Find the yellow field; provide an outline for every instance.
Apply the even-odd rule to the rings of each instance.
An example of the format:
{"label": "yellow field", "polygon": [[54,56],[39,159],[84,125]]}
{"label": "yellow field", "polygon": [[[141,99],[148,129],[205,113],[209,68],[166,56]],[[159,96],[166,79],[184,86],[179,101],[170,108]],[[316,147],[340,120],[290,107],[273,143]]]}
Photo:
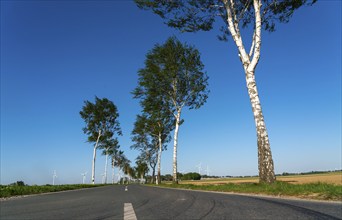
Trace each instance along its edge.
{"label": "yellow field", "polygon": [[[330,173],[319,174],[305,175],[281,176],[278,176],[277,179],[278,181],[282,181],[295,184],[315,183],[320,182],[334,184],[338,185],[342,185],[342,172],[332,172]],[[180,184],[186,184],[207,185],[214,184],[214,185],[230,183],[249,183],[258,182],[258,178],[256,177],[254,178],[234,178],[212,179],[208,179],[197,181],[181,181]]]}

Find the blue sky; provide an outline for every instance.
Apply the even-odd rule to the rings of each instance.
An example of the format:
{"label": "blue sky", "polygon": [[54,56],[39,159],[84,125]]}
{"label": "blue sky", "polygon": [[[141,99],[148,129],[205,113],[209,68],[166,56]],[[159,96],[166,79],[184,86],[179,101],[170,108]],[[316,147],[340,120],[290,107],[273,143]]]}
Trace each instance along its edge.
{"label": "blue sky", "polygon": [[[137,84],[137,70],[143,67],[146,53],[157,43],[163,43],[169,36],[176,35],[181,41],[194,45],[199,50],[208,75],[210,94],[207,103],[198,110],[184,111],[183,116],[185,123],[180,127],[178,157],[179,170],[186,172],[199,170],[195,167],[201,162],[204,169],[208,166],[212,175],[257,175],[257,153],[255,127],[244,78],[244,73],[233,42],[224,43],[217,40],[218,31],[181,34],[175,30],[167,27],[160,18],[148,11],[139,10],[131,1],[1,1],[1,185],[21,180],[29,184],[52,184],[53,170],[57,171],[56,183],[80,183],[82,179],[81,173],[88,172],[86,181],[90,181],[92,145],[86,142],[86,136],[82,131],[84,124],[79,114],[85,100],[94,101],[95,96],[111,99],[118,107],[123,136],[119,137],[120,145],[131,161],[139,154],[129,148],[132,144],[130,135],[136,115],[140,113],[139,101],[132,99],[131,92]],[[278,25],[275,33],[263,33],[261,57],[256,73],[260,96],[270,139],[276,173],[341,169],[341,1],[320,1],[312,7],[303,8],[296,12],[289,24]],[[172,173],[172,143],[162,157],[162,173]],[[104,158],[99,150],[96,165],[96,181],[100,182],[104,167]]]}

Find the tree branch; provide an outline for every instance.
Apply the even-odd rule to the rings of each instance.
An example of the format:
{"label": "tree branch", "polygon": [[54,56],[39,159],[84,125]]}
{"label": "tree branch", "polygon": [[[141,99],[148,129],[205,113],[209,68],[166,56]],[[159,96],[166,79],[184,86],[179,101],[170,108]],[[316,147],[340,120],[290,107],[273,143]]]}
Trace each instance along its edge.
{"label": "tree branch", "polygon": [[258,63],[260,57],[261,41],[261,32],[262,24],[260,12],[261,4],[261,0],[254,0],[253,4],[255,12],[255,43],[254,54],[251,62],[249,66],[248,65],[248,69],[250,72],[253,71]]}
{"label": "tree branch", "polygon": [[250,49],[249,56],[251,58],[253,54],[255,47],[255,39],[256,31],[254,27],[253,35],[252,44]]}
{"label": "tree branch", "polygon": [[228,28],[238,49],[240,58],[242,63],[244,67],[246,70],[250,63],[250,61],[249,57],[244,48],[241,36],[238,30],[234,29],[236,28],[234,24],[231,9],[230,4],[228,1],[228,0],[223,0],[224,3],[226,8],[227,14],[227,18]]}

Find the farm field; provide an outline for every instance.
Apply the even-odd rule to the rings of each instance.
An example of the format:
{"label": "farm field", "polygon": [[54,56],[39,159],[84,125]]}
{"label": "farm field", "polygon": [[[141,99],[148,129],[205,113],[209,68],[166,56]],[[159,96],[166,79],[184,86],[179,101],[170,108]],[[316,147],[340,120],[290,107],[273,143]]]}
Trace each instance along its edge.
{"label": "farm field", "polygon": [[[286,183],[297,184],[301,184],[316,183],[318,182],[331,184],[340,185],[342,186],[342,172],[328,172],[330,173],[316,174],[297,175],[283,176],[277,176],[277,181],[288,182]],[[181,181],[180,184],[184,184],[205,185],[217,185],[231,183],[257,183],[258,181],[258,177],[248,177],[244,178],[231,178],[209,179],[205,179],[197,181]]]}

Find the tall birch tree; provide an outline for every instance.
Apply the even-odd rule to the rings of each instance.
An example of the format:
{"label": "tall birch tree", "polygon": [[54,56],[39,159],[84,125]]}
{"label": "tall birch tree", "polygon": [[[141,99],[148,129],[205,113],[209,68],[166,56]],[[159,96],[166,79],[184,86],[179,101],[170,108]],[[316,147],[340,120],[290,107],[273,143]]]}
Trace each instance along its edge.
{"label": "tall birch tree", "polygon": [[[206,31],[213,29],[213,25],[217,18],[222,18],[223,24],[220,29],[223,33],[219,37],[220,40],[227,40],[229,35],[233,40],[238,50],[238,55],[241,61],[245,76],[247,89],[251,104],[256,128],[257,137],[259,182],[272,183],[275,181],[274,167],[270,144],[265,122],[258,93],[255,77],[255,71],[260,58],[262,35],[262,30],[270,31],[274,31],[276,22],[283,23],[288,22],[295,10],[304,5],[311,5],[317,0],[212,0],[135,0],[136,4],[143,9],[150,10],[164,19],[167,25],[183,32],[196,32],[201,30]],[[242,39],[241,29],[247,27],[251,27],[251,34],[246,44],[246,38]],[[247,45],[251,45],[247,51]]]}
{"label": "tall birch tree", "polygon": [[[108,171],[107,173],[108,165],[108,160],[111,155],[113,155],[118,152],[118,150],[120,147],[119,143],[117,138],[108,138],[102,142],[98,147],[98,148],[103,149],[102,154],[103,155],[105,155],[105,160],[104,177],[104,184],[107,184],[107,177]],[[112,170],[113,172],[115,171],[113,170]],[[113,157],[112,158],[113,160]],[[113,176],[112,177],[113,179]]]}
{"label": "tall birch tree", "polygon": [[151,92],[147,94],[141,93],[140,87],[137,87],[133,92],[134,98],[141,98],[140,104],[143,109],[143,116],[137,116],[137,120],[133,132],[136,138],[139,133],[145,133],[142,135],[149,135],[153,143],[159,143],[156,145],[157,159],[157,177],[156,184],[161,184],[161,159],[162,151],[166,150],[166,145],[170,140],[170,133],[174,128],[174,122],[173,117],[168,107],[168,103],[162,100],[164,98],[156,93]]}
{"label": "tall birch tree", "polygon": [[146,56],[145,67],[139,70],[138,86],[134,92],[135,96],[144,98],[151,97],[161,97],[165,106],[167,107],[169,112],[174,116],[175,126],[173,141],[174,141],[173,154],[173,182],[178,184],[177,173],[177,152],[179,127],[183,121],[181,117],[182,110],[186,107],[190,109],[198,109],[205,103],[209,92],[207,88],[208,84],[208,78],[206,74],[203,70],[204,66],[200,59],[199,51],[192,46],[186,44],[182,44],[176,37],[171,37],[162,45],[157,44]]}
{"label": "tall birch tree", "polygon": [[88,142],[94,143],[92,165],[92,184],[95,184],[95,170],[96,152],[100,143],[103,143],[107,140],[111,138],[115,135],[122,135],[120,124],[118,120],[119,114],[117,108],[114,103],[106,98],[101,99],[95,96],[95,104],[89,101],[85,101],[80,115],[87,125],[83,128],[83,132],[88,136]]}
{"label": "tall birch tree", "polygon": [[[158,169],[157,173],[158,178],[157,179],[156,184],[160,184],[160,173],[161,155],[162,151],[166,150],[166,146],[165,143],[169,141],[169,134],[172,129],[172,126],[169,121],[165,122],[163,118],[157,118],[158,112],[154,117],[150,115],[149,116],[145,113],[142,115],[138,115],[132,133],[132,140],[135,144],[130,147],[133,149],[140,150],[142,155],[138,158],[143,158],[150,163],[153,172],[152,176],[154,177],[155,169],[155,165],[154,160],[157,160],[156,165],[157,163]],[[168,122],[169,127],[166,127],[167,124],[163,124]]]}

